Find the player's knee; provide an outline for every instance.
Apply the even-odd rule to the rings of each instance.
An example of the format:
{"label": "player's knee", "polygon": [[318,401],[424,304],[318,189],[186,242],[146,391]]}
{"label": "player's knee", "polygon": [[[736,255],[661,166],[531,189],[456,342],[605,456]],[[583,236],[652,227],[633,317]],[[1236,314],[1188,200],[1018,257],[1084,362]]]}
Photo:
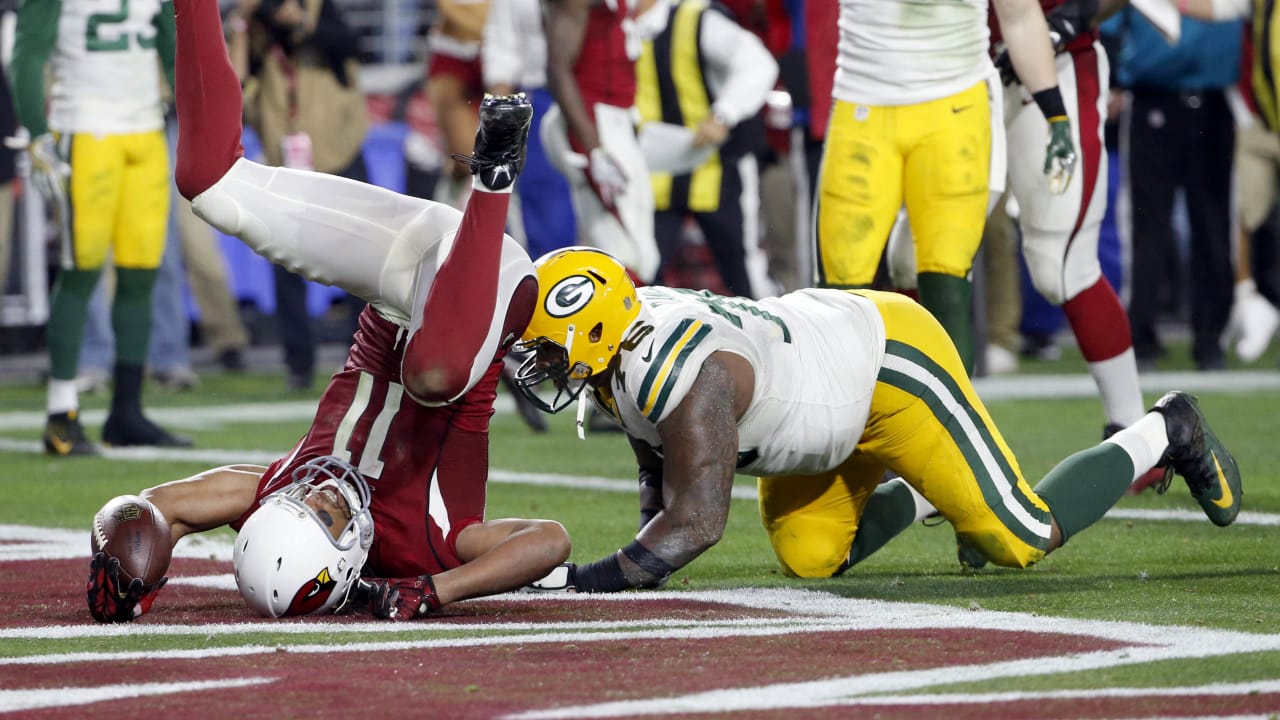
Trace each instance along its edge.
{"label": "player's knee", "polygon": [[470,368],[460,368],[447,362],[440,362],[427,359],[419,362],[409,363],[407,357],[405,366],[402,370],[402,383],[406,390],[418,401],[428,405],[442,405],[453,401],[462,396],[468,388],[470,377]]}
{"label": "player's knee", "polygon": [[776,556],[786,575],[801,578],[831,578],[844,564],[848,557],[851,539],[847,530],[833,523],[811,518],[794,517],[776,523],[768,534]]}
{"label": "player's knee", "polygon": [[1063,275],[1063,265],[1062,258],[1055,253],[1051,254],[1040,253],[1028,248],[1024,253],[1027,264],[1028,272],[1035,288],[1048,302],[1055,306],[1061,306],[1067,299]]}
{"label": "player's knee", "polygon": [[551,520],[533,520],[535,531],[541,539],[541,545],[545,560],[553,566],[566,561],[570,556],[572,547],[570,537],[567,531],[561,523]]}

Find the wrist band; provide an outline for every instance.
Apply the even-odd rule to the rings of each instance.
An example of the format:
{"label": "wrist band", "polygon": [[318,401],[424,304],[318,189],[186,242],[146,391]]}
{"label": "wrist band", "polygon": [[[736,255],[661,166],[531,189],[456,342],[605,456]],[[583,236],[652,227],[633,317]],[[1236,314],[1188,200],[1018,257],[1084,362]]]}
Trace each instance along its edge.
{"label": "wrist band", "polygon": [[653,576],[655,580],[660,580],[671,574],[677,569],[647,549],[637,541],[633,541],[621,549],[622,554],[633,562],[649,575]]}
{"label": "wrist band", "polygon": [[1058,86],[1053,87],[1033,93],[1032,97],[1046,119],[1058,118],[1067,116],[1064,102]]}

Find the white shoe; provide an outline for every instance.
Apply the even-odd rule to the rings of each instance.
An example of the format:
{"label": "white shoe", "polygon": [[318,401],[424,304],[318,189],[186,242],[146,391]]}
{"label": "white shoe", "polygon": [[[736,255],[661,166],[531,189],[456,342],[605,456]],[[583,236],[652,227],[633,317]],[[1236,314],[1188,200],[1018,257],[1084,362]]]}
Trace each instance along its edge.
{"label": "white shoe", "polygon": [[1253,280],[1245,280],[1236,283],[1232,309],[1228,326],[1230,335],[1236,338],[1235,350],[1238,357],[1245,363],[1252,363],[1262,356],[1267,349],[1273,336],[1280,327],[1280,312],[1256,290]]}
{"label": "white shoe", "polygon": [[985,352],[985,359],[986,371],[988,375],[1002,375],[1016,373],[1019,368],[1019,359],[1017,354],[1001,346],[993,344],[987,344]]}

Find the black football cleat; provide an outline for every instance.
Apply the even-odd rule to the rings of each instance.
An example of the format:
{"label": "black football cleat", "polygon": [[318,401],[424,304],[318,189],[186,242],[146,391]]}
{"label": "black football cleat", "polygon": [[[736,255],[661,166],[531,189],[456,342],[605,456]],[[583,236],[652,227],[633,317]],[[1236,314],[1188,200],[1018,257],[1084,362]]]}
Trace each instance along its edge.
{"label": "black football cleat", "polygon": [[153,423],[139,412],[114,412],[108,416],[103,428],[102,435],[102,442],[109,447],[144,446],[167,447],[191,447],[195,444],[190,438],[174,435]]}
{"label": "black football cleat", "polygon": [[1236,460],[1211,430],[1195,398],[1187,393],[1176,391],[1165,394],[1151,409],[1164,417],[1169,444],[1159,464],[1183,477],[1191,492],[1211,521],[1218,526],[1229,526],[1238,516],[1242,496],[1241,477]]}
{"label": "black football cleat", "polygon": [[54,456],[95,456],[100,454],[99,449],[88,439],[78,418],[78,411],[72,410],[67,412],[50,414],[47,419],[43,442],[46,454]]}
{"label": "black football cleat", "polygon": [[479,175],[481,183],[491,191],[502,190],[511,186],[522,169],[525,161],[527,142],[533,112],[531,103],[523,92],[511,95],[497,96],[486,93],[479,107],[479,126],[477,130],[473,153],[469,156],[453,154],[453,159],[470,166],[472,175]]}

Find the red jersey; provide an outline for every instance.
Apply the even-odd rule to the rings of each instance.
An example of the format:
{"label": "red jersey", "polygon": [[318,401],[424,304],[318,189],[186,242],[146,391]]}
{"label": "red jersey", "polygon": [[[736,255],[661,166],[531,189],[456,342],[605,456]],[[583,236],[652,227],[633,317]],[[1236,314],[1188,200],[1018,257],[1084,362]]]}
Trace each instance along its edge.
{"label": "red jersey", "polygon": [[[343,370],[334,376],[323,394],[312,426],[289,455],[271,464],[259,484],[258,500],[290,483],[295,468],[317,457],[333,454],[358,468],[370,484],[374,537],[363,575],[384,577],[408,577],[442,572],[462,564],[456,553],[456,536],[465,527],[483,521],[487,475],[488,427],[502,363],[497,358],[483,377],[459,402],[430,408],[414,401],[400,384],[400,365],[406,339],[404,330],[366,307],[359,319],[359,328]],[[238,530],[258,504],[231,526]]]}
{"label": "red jersey", "polygon": [[[1073,53],[1091,46],[1098,37],[1098,31],[1092,27],[1081,32],[1066,45],[1062,51]],[[1002,42],[1002,37],[996,13],[993,6],[989,6],[988,14],[991,46],[993,55],[996,44]],[[1053,9],[1065,3],[1068,0],[1040,0],[1041,9],[1047,17]]]}
{"label": "red jersey", "polygon": [[572,70],[588,114],[594,117],[593,107],[597,103],[626,108],[634,106],[636,90],[634,59],[627,54],[627,41],[622,21],[634,17],[634,0],[601,0],[590,9],[581,50]]}

